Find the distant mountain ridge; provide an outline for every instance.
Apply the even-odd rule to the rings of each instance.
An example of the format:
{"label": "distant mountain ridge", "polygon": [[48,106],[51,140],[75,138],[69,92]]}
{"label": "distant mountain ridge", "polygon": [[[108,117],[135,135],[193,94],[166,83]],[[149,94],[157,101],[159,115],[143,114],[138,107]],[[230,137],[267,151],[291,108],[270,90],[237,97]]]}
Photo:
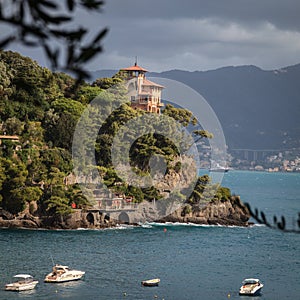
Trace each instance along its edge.
{"label": "distant mountain ridge", "polygon": [[[276,70],[266,71],[252,65],[234,67],[230,66],[208,71],[194,71],[172,70],[159,73],[147,73],[149,77],[161,77],[179,81],[191,87],[201,94],[213,108],[221,123],[229,149],[276,149],[280,150],[300,147],[300,90],[299,86],[300,78],[300,64],[287,67]],[[92,72],[93,79],[101,77],[111,77],[117,70],[104,70]]]}

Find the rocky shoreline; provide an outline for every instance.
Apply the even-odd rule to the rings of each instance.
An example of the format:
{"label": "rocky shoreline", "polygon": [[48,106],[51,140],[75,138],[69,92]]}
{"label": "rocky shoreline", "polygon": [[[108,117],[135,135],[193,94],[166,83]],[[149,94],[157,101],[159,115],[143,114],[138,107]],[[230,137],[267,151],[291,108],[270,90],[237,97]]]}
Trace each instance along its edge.
{"label": "rocky shoreline", "polygon": [[208,204],[194,205],[185,204],[178,209],[164,217],[160,217],[157,212],[149,202],[146,202],[138,207],[140,208],[130,216],[130,220],[119,220],[111,218],[106,214],[98,210],[93,209],[89,210],[76,210],[71,214],[64,217],[42,216],[34,216],[27,212],[16,216],[11,214],[6,211],[0,209],[0,228],[18,228],[41,229],[76,229],[80,228],[93,229],[98,229],[111,228],[123,223],[131,225],[136,225],[150,221],[155,222],[164,223],[168,222],[175,223],[191,223],[203,225],[241,226],[245,227],[249,226],[250,213],[245,205],[241,201],[239,196],[231,196],[229,200],[211,201]]}
{"label": "rocky shoreline", "polygon": [[212,201],[206,205],[198,206],[199,205],[192,206],[187,204],[187,205],[160,220],[162,222],[169,222],[190,223],[206,225],[240,226],[245,227],[249,226],[250,213],[246,206],[242,202],[239,196],[231,196],[229,200]]}

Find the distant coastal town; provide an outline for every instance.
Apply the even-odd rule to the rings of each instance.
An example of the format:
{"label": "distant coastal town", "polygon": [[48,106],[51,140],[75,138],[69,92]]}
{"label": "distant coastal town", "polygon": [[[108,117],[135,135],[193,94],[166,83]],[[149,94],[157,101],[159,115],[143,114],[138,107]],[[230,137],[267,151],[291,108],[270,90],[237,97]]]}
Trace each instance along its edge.
{"label": "distant coastal town", "polygon": [[[261,171],[270,172],[300,172],[300,149],[294,148],[295,149],[275,150],[264,150],[242,149],[228,149],[227,154],[226,163],[224,162],[229,170],[231,169],[236,170]],[[209,169],[211,164],[210,151],[210,147],[206,144],[207,145],[201,144],[203,145],[199,145],[199,152],[201,155],[200,168],[205,169]]]}
{"label": "distant coastal town", "polygon": [[235,150],[229,151],[229,164],[233,169],[246,170],[260,171],[275,172],[300,172],[300,149],[282,150],[253,150],[244,149],[240,150]]}

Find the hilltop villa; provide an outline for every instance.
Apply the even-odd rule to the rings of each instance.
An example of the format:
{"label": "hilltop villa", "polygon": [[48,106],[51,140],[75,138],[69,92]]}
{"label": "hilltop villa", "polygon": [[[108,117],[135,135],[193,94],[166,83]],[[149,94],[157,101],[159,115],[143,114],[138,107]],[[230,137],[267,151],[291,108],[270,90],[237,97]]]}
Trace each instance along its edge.
{"label": "hilltop villa", "polygon": [[161,101],[161,92],[164,87],[147,79],[145,75],[147,70],[139,66],[135,62],[135,65],[119,70],[126,76],[128,83],[128,90],[130,95],[131,103],[131,107],[137,109],[146,110],[144,111],[160,114],[160,108],[164,105]]}

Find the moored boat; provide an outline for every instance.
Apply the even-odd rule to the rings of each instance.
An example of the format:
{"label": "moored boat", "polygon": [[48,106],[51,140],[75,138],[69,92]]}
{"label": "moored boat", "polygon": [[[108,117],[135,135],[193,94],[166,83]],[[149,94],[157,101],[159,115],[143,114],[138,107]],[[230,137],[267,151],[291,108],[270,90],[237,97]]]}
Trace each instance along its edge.
{"label": "moored boat", "polygon": [[258,295],[261,291],[264,285],[261,283],[259,279],[251,278],[247,278],[242,282],[242,286],[240,288],[239,294],[242,295],[249,295],[253,296],[254,295]]}
{"label": "moored boat", "polygon": [[85,272],[77,270],[70,269],[68,266],[59,265],[55,265],[52,270],[52,272],[45,276],[44,282],[55,283],[65,282],[69,281],[73,281],[81,279],[84,276]]}
{"label": "moored boat", "polygon": [[145,280],[140,283],[144,286],[158,286],[160,282],[160,279],[158,278],[154,278],[156,279]]}
{"label": "moored boat", "polygon": [[34,280],[32,276],[28,274],[18,274],[13,277],[16,278],[16,281],[5,285],[5,290],[10,291],[25,291],[34,289],[38,282],[37,280]]}
{"label": "moored boat", "polygon": [[229,170],[229,168],[227,167],[223,167],[219,166],[221,167],[214,167],[209,169],[210,172],[228,172]]}

